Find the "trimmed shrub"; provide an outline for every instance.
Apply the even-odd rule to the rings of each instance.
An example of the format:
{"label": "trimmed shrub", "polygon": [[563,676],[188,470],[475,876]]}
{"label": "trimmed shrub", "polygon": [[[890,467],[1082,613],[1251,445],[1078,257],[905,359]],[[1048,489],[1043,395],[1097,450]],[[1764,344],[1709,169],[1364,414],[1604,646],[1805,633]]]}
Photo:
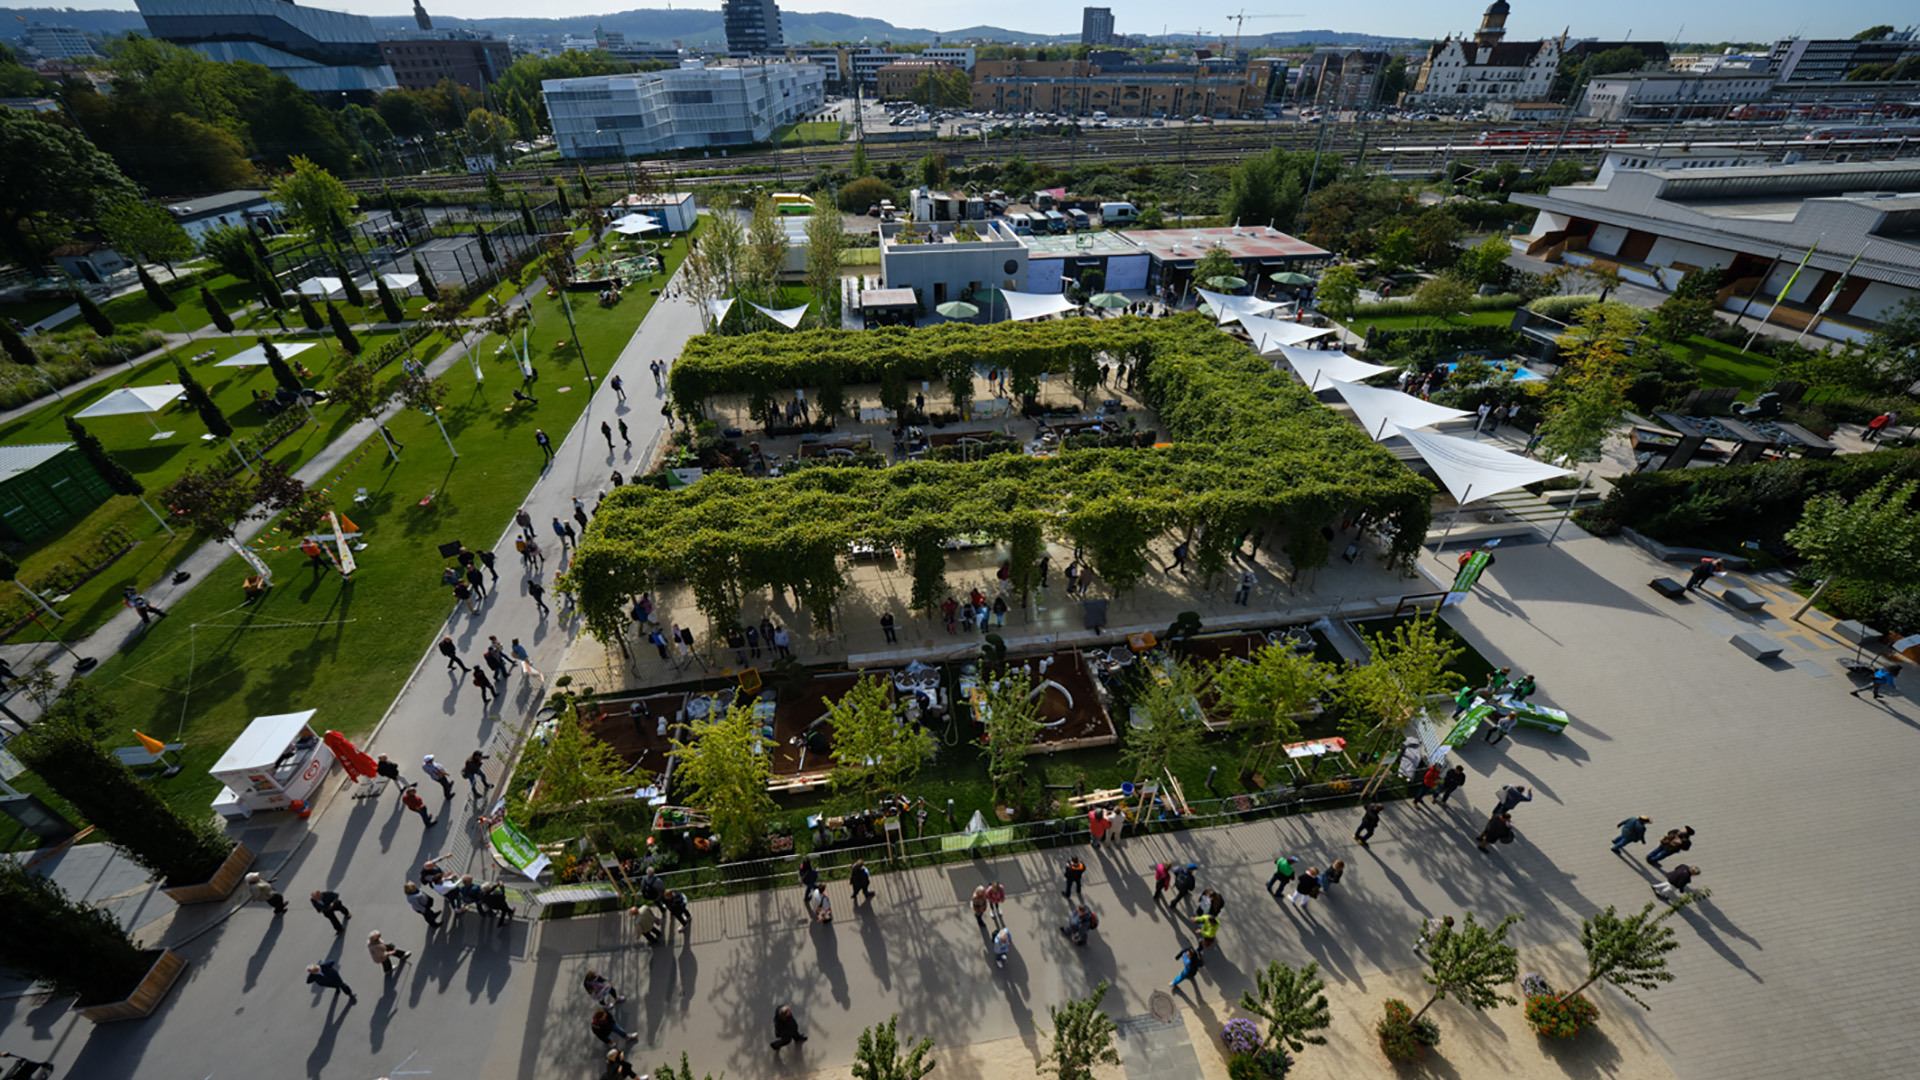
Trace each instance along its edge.
{"label": "trimmed shrub", "polygon": [[1384,1004],[1384,1017],[1376,1024],[1376,1031],[1383,1051],[1389,1060],[1397,1063],[1421,1060],[1440,1039],[1440,1032],[1437,1024],[1429,1018],[1415,1020],[1413,1012],[1406,1003],[1398,999],[1388,999]]}

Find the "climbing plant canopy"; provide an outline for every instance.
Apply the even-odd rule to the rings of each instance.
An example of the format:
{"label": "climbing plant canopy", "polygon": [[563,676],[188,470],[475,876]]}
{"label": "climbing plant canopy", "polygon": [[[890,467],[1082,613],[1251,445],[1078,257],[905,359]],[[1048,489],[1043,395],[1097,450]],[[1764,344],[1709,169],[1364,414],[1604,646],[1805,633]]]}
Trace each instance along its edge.
{"label": "climbing plant canopy", "polygon": [[1130,318],[849,332],[834,330],[695,338],[671,370],[670,399],[682,417],[700,417],[713,397],[742,394],[764,403],[797,389],[942,380],[959,409],[970,402],[973,372],[1001,368],[1018,388],[1097,357],[1137,366],[1139,391],[1169,434],[1171,445],[1152,449],[1077,449],[1042,458],[1000,454],[975,462],[918,462],[881,469],[812,469],[769,480],[722,471],[676,491],[632,484],[612,491],[579,547],[567,578],[594,635],[610,641],[624,629],[627,598],[649,591],[656,575],[688,580],[702,611],[719,626],[733,623],[745,596],[763,590],[790,589],[823,627],[845,582],[838,559],[855,543],[902,550],[913,580],[912,604],[928,611],[946,595],[943,541],[968,533],[1006,541],[1035,558],[1045,535],[1076,543],[1097,574],[1116,590],[1129,590],[1148,573],[1150,540],[1175,528],[1190,536],[1198,566],[1223,565],[1242,532],[1257,529],[1311,535],[1342,512],[1367,510],[1387,524],[1396,560],[1411,560],[1427,532],[1433,487],[1266,361],[1198,315],[1158,320]]}

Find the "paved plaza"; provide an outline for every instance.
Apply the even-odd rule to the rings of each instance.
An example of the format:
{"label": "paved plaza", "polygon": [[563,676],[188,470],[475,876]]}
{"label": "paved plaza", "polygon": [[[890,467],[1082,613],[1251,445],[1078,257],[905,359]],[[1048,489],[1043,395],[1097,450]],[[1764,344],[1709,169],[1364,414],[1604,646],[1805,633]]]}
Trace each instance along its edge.
{"label": "paved plaza", "polygon": [[[179,949],[192,965],[152,1019],[96,1028],[67,1014],[68,1002],[22,991],[0,1000],[0,1049],[57,1061],[61,1077],[558,1079],[596,1076],[603,1049],[588,1033],[584,970],[605,972],[630,998],[619,1010],[643,1071],[687,1052],[696,1072],[754,1080],[846,1066],[862,1027],[899,1012],[901,1032],[934,1036],[946,1076],[1007,1076],[1009,1057],[948,1050],[966,1045],[1045,1049],[1046,1006],[1109,980],[1108,1011],[1127,1020],[1120,1074],[1138,1080],[1218,1071],[1208,1042],[1266,961],[1320,962],[1336,1003],[1335,1045],[1299,1054],[1304,1076],[1353,1075],[1381,998],[1418,992],[1411,945],[1419,918],[1471,910],[1487,920],[1518,911],[1523,965],[1564,986],[1579,981],[1578,919],[1607,905],[1636,909],[1649,898],[1650,866],[1608,852],[1616,821],[1645,812],[1658,832],[1687,823],[1699,830],[1691,861],[1715,896],[1677,917],[1676,982],[1649,995],[1652,1013],[1600,988],[1601,1026],[1551,1055],[1500,1043],[1534,1038],[1445,1001],[1433,1013],[1446,1034],[1427,1068],[1438,1076],[1533,1075],[1681,1077],[1686,1080],[1912,1075],[1914,1051],[1906,994],[1920,979],[1911,814],[1899,797],[1920,762],[1920,712],[1906,698],[1856,699],[1838,661],[1851,653],[1817,615],[1795,624],[1781,583],[1749,582],[1775,602],[1745,615],[1706,595],[1667,601],[1644,584],[1666,570],[1626,541],[1593,539],[1569,527],[1557,545],[1508,542],[1473,597],[1444,616],[1491,660],[1538,676],[1542,699],[1575,717],[1563,736],[1521,729],[1509,743],[1463,747],[1470,783],[1449,809],[1391,804],[1370,848],[1350,841],[1358,814],[1341,811],[1126,841],[1087,857],[1086,895],[1102,924],[1084,950],[1061,939],[1060,850],[876,875],[873,904],[850,904],[843,881],[830,882],[839,920],[829,928],[806,923],[798,886],[694,904],[691,931],[650,949],[615,915],[495,928],[474,916],[432,933],[404,904],[399,885],[426,858],[449,852],[458,868],[486,872],[462,785],[431,831],[385,796],[357,799],[335,787],[306,824],[259,819],[241,831],[293,906],[283,918],[258,905],[179,914],[145,902],[111,860],[86,870],[129,923]],[[619,361],[629,402],[602,387],[526,504],[542,523],[598,489],[607,468],[599,421],[623,415],[635,431],[634,464],[663,428],[647,367],[700,329],[693,304],[658,304]],[[433,657],[423,663],[371,742],[411,774],[426,751],[456,761],[503,730]],[[1148,1019],[1188,934],[1151,900],[1150,865],[1188,859],[1229,900],[1218,951],[1196,986],[1174,993],[1176,1023]],[[502,588],[477,617],[456,614],[447,630],[469,654],[491,634],[522,637],[547,672],[566,666],[578,624],[539,617],[530,598]],[[1345,858],[1348,878],[1305,916],[1262,895],[1273,855],[1284,852],[1318,865]],[[1005,882],[1015,958],[997,971],[964,901],[976,882]],[[1470,842],[1503,783],[1532,785],[1536,798],[1516,811],[1519,841],[1483,855]],[[1338,562],[1310,596],[1285,604],[1277,587],[1245,614],[1269,619],[1344,595]],[[303,985],[304,966],[334,956],[361,1000],[351,1007]],[[811,1042],[776,1059],[767,1047],[773,1008],[791,1001]],[[340,937],[303,901],[314,888],[337,889],[355,914]],[[416,955],[386,980],[363,947],[374,928]],[[1779,639],[1781,661],[1757,663],[1727,641],[1752,629]],[[514,677],[508,713],[534,702],[539,687]],[[1445,578],[1454,561],[1427,553],[1423,569]],[[1394,592],[1429,592],[1434,581],[1388,581]],[[1356,578],[1354,592],[1377,595],[1377,580]],[[503,577],[514,559],[502,522]]]}

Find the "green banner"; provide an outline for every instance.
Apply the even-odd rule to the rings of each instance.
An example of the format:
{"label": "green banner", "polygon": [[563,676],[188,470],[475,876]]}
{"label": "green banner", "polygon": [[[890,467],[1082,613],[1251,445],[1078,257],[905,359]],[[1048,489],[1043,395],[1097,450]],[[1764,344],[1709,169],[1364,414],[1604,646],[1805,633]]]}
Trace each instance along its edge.
{"label": "green banner", "polygon": [[1470,592],[1492,557],[1490,552],[1483,550],[1477,550],[1469,553],[1449,591],[1455,593],[1465,593]]}
{"label": "green banner", "polygon": [[1442,741],[1442,745],[1457,746],[1473,735],[1479,726],[1482,720],[1494,712],[1494,707],[1489,704],[1479,704],[1466,711]]}
{"label": "green banner", "polygon": [[508,820],[503,817],[489,832],[489,842],[497,858],[503,863],[518,871],[530,879],[537,878],[548,864],[547,858],[539,852],[529,839]]}

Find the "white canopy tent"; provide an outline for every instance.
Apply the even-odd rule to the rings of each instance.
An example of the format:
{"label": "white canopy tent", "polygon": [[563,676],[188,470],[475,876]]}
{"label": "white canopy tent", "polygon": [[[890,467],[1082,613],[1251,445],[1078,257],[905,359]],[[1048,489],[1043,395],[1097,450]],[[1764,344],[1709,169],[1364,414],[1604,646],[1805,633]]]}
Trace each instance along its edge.
{"label": "white canopy tent", "polygon": [[[266,365],[267,361],[264,348],[257,344],[213,365],[217,367],[245,367]],[[274,346],[282,358],[286,359],[315,347],[313,343],[281,343]]]}
{"label": "white canopy tent", "polygon": [[789,329],[797,329],[801,320],[810,307],[810,303],[787,309],[771,309],[749,302],[749,306]]}
{"label": "white canopy tent", "polygon": [[1388,438],[1406,428],[1421,428],[1448,420],[1465,418],[1475,414],[1468,411],[1441,406],[1394,389],[1384,389],[1330,378],[1327,384],[1345,400],[1371,438],[1377,442]]}
{"label": "white canopy tent", "polygon": [[611,226],[614,231],[627,235],[643,235],[650,232],[661,231],[662,227],[643,215],[629,214],[615,221]]}
{"label": "white canopy tent", "polygon": [[1263,300],[1255,297],[1224,294],[1196,288],[1196,293],[1201,296],[1212,309],[1218,322],[1222,324],[1259,316],[1283,305],[1280,301]]}
{"label": "white canopy tent", "polygon": [[302,282],[295,291],[310,298],[329,300],[343,296],[345,291],[342,279],[335,277],[315,277]]}
{"label": "white canopy tent", "polygon": [[399,290],[404,293],[418,285],[420,279],[418,275],[402,273],[387,273],[381,275],[382,280],[392,289]]}
{"label": "white canopy tent", "polygon": [[[1433,471],[1462,509],[1474,498],[1483,499],[1530,484],[1569,475],[1572,471],[1518,455],[1480,441],[1403,428],[1396,428]],[[1447,530],[1449,535],[1454,524],[1451,519]],[[1446,543],[1443,535],[1440,548]]]}
{"label": "white canopy tent", "polygon": [[1025,321],[1073,311],[1078,307],[1062,295],[1024,293],[1006,289],[1000,291],[1011,321]]}
{"label": "white canopy tent", "polygon": [[1317,390],[1322,382],[1337,381],[1355,383],[1367,378],[1397,370],[1391,367],[1372,364],[1352,357],[1342,352],[1304,349],[1291,346],[1280,346],[1278,352],[1294,369],[1301,379],[1307,383],[1310,390]]}
{"label": "white canopy tent", "polygon": [[172,432],[161,430],[150,414],[160,411],[183,394],[185,386],[178,384],[160,385],[122,388],[107,395],[100,400],[75,414],[76,418],[91,418],[132,414],[146,414],[158,433],[149,440],[172,436]]}
{"label": "white canopy tent", "polygon": [[706,305],[708,312],[712,318],[714,327],[718,328],[725,318],[734,302],[734,298],[707,300]]}
{"label": "white canopy tent", "polygon": [[1240,317],[1241,325],[1246,329],[1260,354],[1269,356],[1282,347],[1297,346],[1313,339],[1334,333],[1334,328],[1319,328],[1300,323],[1275,319],[1265,316],[1249,315]]}

